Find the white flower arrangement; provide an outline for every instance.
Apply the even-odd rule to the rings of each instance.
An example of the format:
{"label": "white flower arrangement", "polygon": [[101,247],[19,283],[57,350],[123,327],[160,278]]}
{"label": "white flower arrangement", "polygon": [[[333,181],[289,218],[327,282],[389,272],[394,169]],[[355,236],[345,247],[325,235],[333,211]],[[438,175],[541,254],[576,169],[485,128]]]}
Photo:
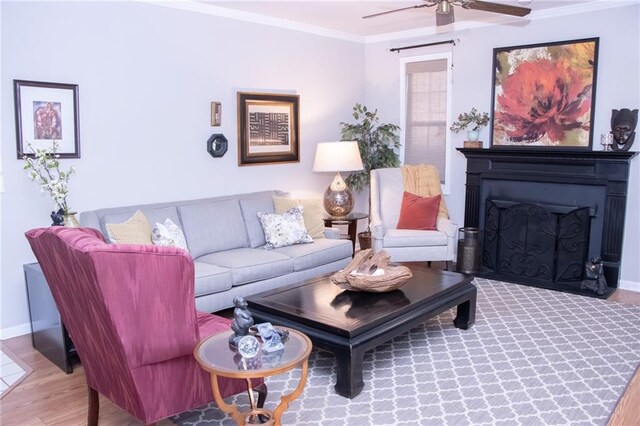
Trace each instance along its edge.
{"label": "white flower arrangement", "polygon": [[25,162],[23,169],[28,171],[29,178],[40,186],[41,192],[48,192],[51,196],[54,202],[56,209],[60,210],[65,214],[71,213],[67,202],[68,188],[68,181],[75,172],[73,165],[67,172],[61,170],[60,166],[58,150],[58,143],[54,141],[51,148],[35,149],[29,143],[28,146],[34,156],[34,159],[24,154],[23,158]]}

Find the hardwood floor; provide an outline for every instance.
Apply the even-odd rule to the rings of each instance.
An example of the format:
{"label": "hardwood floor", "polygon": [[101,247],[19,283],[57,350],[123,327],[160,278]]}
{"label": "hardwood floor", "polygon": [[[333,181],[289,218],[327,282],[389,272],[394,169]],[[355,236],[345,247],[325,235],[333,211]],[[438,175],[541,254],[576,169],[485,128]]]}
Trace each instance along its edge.
{"label": "hardwood floor", "polygon": [[[25,335],[3,341],[4,344],[34,370],[27,378],[0,401],[0,424],[4,426],[58,425],[63,426],[82,425],[86,424],[87,410],[87,393],[83,369],[81,365],[76,365],[73,374],[68,375],[32,348],[30,336]],[[620,401],[609,423],[610,426],[625,425],[623,426],[640,425],[640,369],[634,377]],[[103,397],[100,397],[100,425],[139,425],[140,423]],[[640,293],[619,290],[609,299],[625,303],[640,305]],[[172,425],[168,420],[157,423],[162,426]]]}

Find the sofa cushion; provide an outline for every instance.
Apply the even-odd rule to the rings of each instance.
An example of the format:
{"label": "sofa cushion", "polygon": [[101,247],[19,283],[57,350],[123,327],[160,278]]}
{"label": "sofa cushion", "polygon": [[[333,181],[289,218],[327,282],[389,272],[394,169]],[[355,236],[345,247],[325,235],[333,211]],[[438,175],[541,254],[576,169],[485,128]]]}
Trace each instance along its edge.
{"label": "sofa cushion", "polygon": [[266,241],[265,248],[270,249],[298,244],[313,243],[313,240],[307,232],[303,219],[303,206],[297,206],[291,208],[282,214],[268,214],[261,212],[258,213],[258,217],[262,225],[264,232]]}
{"label": "sofa cushion", "polygon": [[271,195],[267,194],[266,196],[255,198],[244,199],[240,200],[240,204],[245,224],[247,229],[249,241],[249,247],[253,248],[264,245],[266,242],[264,232],[261,224],[256,213],[261,212],[271,214],[275,212],[274,205]]}
{"label": "sofa cushion", "polygon": [[136,208],[117,213],[105,214],[100,220],[103,234],[108,237],[108,231],[106,225],[112,223],[122,223],[129,219],[137,210],[141,211],[144,215],[149,223],[150,224],[154,224],[157,222],[163,223],[168,218],[180,227],[180,221],[176,207],[172,206],[165,206],[167,207],[154,208],[142,207],[138,209]]}
{"label": "sofa cushion", "polygon": [[195,259],[206,254],[248,246],[248,240],[247,233],[239,203],[237,199],[233,199],[224,201],[207,203],[196,203],[177,207],[181,218],[182,226],[190,252]]}
{"label": "sofa cushion", "polygon": [[227,250],[209,254],[198,258],[196,262],[203,262],[231,269],[232,279],[232,285],[235,286],[279,276],[293,272],[293,262],[291,258],[283,254],[258,248],[254,249],[250,248],[239,248],[237,249]]}
{"label": "sofa cushion", "polygon": [[438,231],[426,230],[388,229],[383,238],[383,243],[384,247],[403,247],[410,246],[414,247],[425,246],[447,246],[447,234]]}
{"label": "sofa cushion", "polygon": [[227,290],[232,287],[232,277],[231,272],[228,268],[224,268],[204,262],[194,261],[195,273],[195,296],[198,297],[204,295],[215,293]]}
{"label": "sofa cushion", "polygon": [[313,244],[306,244],[290,246],[275,249],[272,251],[291,257],[293,261],[293,270],[296,272],[313,268],[322,265],[331,263],[351,256],[353,251],[352,244],[350,240],[337,240],[322,238],[324,239],[315,240]]}
{"label": "sofa cushion", "polygon": [[293,207],[303,205],[303,220],[308,233],[314,240],[325,237],[324,233],[325,227],[323,217],[324,208],[323,208],[321,199],[303,199],[283,197],[273,197],[273,203],[276,213],[281,214]]}
{"label": "sofa cushion", "polygon": [[121,244],[135,244],[152,245],[152,232],[150,224],[144,214],[138,209],[132,216],[122,223],[107,223],[106,227],[109,239],[112,243]]}
{"label": "sofa cushion", "polygon": [[430,197],[422,197],[405,191],[403,197],[399,219],[396,228],[399,229],[425,230],[436,230],[436,223],[438,216],[441,196],[440,194]]}
{"label": "sofa cushion", "polygon": [[184,235],[179,226],[170,219],[166,219],[163,223],[159,222],[156,222],[153,228],[151,238],[154,245],[176,247],[189,251],[188,249]]}

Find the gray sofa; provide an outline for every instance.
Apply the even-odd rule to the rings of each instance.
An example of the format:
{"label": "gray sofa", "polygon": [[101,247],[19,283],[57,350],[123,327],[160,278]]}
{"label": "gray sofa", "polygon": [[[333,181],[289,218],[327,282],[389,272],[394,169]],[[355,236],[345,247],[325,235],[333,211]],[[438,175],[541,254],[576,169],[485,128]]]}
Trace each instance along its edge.
{"label": "gray sofa", "polygon": [[142,211],[152,226],[169,218],[181,228],[185,235],[189,251],[194,260],[196,307],[202,311],[212,312],[231,307],[235,296],[247,296],[263,291],[298,282],[316,276],[337,271],[349,264],[352,254],[351,241],[337,239],[329,229],[325,234],[334,238],[317,239],[312,243],[296,245],[269,250],[264,249],[265,237],[256,212],[274,213],[272,197],[287,195],[279,191],[263,191],[259,192],[193,200],[102,209],[80,213],[81,226],[98,229],[109,240],[105,224],[110,223],[122,223],[131,217],[138,209]]}

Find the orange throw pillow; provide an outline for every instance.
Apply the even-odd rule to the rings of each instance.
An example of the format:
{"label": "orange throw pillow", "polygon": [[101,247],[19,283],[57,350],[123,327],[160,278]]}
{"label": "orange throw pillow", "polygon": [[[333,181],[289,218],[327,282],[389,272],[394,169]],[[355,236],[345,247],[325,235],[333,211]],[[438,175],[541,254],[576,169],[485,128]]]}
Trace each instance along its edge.
{"label": "orange throw pillow", "polygon": [[400,217],[396,227],[398,229],[431,230],[436,230],[436,225],[441,197],[441,194],[431,197],[422,197],[405,191],[403,197],[400,213]]}

